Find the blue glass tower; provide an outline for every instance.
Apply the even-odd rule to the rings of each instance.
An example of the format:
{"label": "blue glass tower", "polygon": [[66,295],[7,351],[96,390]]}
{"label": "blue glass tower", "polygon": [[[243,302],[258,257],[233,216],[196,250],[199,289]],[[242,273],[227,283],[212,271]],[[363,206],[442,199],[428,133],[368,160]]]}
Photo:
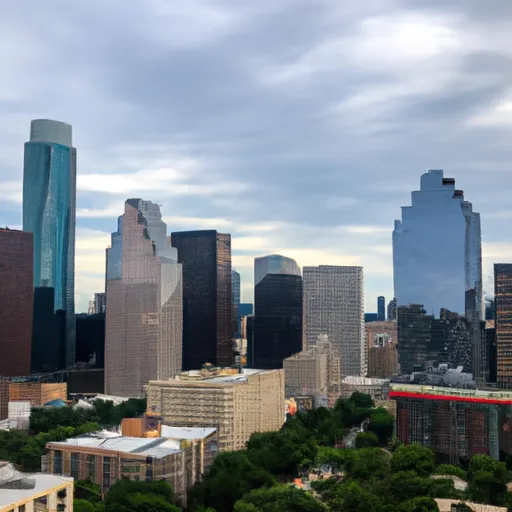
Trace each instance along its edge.
{"label": "blue glass tower", "polygon": [[[35,120],[31,122],[30,141],[25,144],[23,188],[23,231],[33,232],[34,248],[34,278],[35,296],[32,370],[37,371],[51,370],[73,365],[75,361],[75,321],[74,282],[76,195],[76,150],[72,146],[72,129],[70,125],[53,120]],[[49,297],[53,297],[53,305],[46,304]],[[53,318],[46,317],[53,312]]]}

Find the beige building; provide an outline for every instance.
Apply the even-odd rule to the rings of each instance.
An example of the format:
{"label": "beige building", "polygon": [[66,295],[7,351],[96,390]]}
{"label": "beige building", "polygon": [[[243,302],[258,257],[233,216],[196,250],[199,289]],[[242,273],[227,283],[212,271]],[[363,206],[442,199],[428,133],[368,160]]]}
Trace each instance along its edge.
{"label": "beige building", "polygon": [[397,345],[397,325],[396,321],[384,321],[382,322],[370,322],[365,324],[368,344],[368,371],[367,376],[373,378],[390,378],[399,373],[399,369]]}
{"label": "beige building", "polygon": [[31,474],[18,472],[10,463],[0,461],[0,512],[37,512],[41,511],[56,512],[73,512],[73,479],[65,477],[47,474]]}
{"label": "beige building", "polygon": [[339,392],[340,380],[340,357],[329,342],[327,335],[319,335],[317,339],[317,343],[309,349],[293,355],[283,361],[283,367],[285,375],[285,395],[287,398],[305,395],[320,396],[328,395],[329,392]]}
{"label": "beige building", "polygon": [[210,366],[203,369],[181,373],[176,379],[163,381],[150,381],[147,388],[148,416],[159,417],[167,425],[187,427],[212,427],[218,430],[219,451],[230,451],[243,449],[251,434],[256,432],[277,431],[282,425],[285,419],[284,376],[283,370],[267,370],[243,369],[241,374],[237,370],[215,368]]}
{"label": "beige building", "polygon": [[67,383],[51,383],[11,382],[9,385],[9,402],[24,401],[29,401],[32,407],[42,407],[47,403],[56,399],[67,400]]}
{"label": "beige building", "polygon": [[107,250],[106,313],[105,344],[105,393],[125,397],[139,397],[143,395],[143,388],[149,380],[171,378],[181,371],[182,349],[182,265],[177,263],[177,251],[170,246],[170,241],[166,234],[166,225],[162,220],[159,205],[139,199],[128,199],[125,204],[125,214],[118,219],[118,231],[112,234],[112,246]]}
{"label": "beige building", "polygon": [[348,398],[355,392],[359,392],[368,394],[375,400],[387,400],[390,386],[390,381],[386,379],[369,378],[361,377],[347,376],[341,382],[341,392],[340,394],[341,398]]}
{"label": "beige building", "polygon": [[449,499],[435,499],[438,506],[440,512],[451,512],[455,510],[454,506],[461,503],[465,503],[471,510],[473,512],[507,512],[507,507],[503,507],[488,505],[480,504],[472,502]]}

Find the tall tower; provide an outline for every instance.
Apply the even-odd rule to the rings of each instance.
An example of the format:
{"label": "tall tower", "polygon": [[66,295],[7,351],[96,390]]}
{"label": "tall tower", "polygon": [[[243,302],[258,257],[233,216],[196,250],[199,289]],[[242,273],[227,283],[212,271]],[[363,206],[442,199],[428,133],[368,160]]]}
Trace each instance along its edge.
{"label": "tall tower", "polygon": [[205,362],[223,366],[230,366],[233,362],[232,339],[233,332],[232,313],[231,250],[231,235],[221,234],[214,230],[201,230],[199,231],[173,232],[171,236],[172,246],[178,249],[178,258],[183,267],[183,370],[200,369]]}
{"label": "tall tower", "polygon": [[386,310],[385,297],[380,295],[377,299],[377,321],[381,322],[386,320]]}
{"label": "tall tower", "polygon": [[499,387],[508,388],[512,388],[512,264],[499,263],[494,265],[495,299],[495,318],[497,359],[497,382]]}
{"label": "tall tower", "polygon": [[283,360],[294,354],[302,351],[302,306],[303,295],[301,269],[294,260],[278,255],[271,255],[263,257],[255,258],[255,316],[253,336],[253,367],[260,369],[278,369],[283,367]]}
{"label": "tall tower", "polygon": [[34,261],[34,318],[38,320],[34,324],[32,363],[33,370],[51,370],[75,364],[75,306],[74,299],[75,267],[76,167],[76,149],[72,147],[72,126],[61,122],[43,119],[31,121],[30,141],[25,143],[23,187],[23,230],[33,233]]}
{"label": "tall tower", "polygon": [[233,311],[234,337],[239,339],[241,330],[240,321],[241,316],[240,311],[241,283],[240,275],[237,271],[233,269],[231,273],[232,281],[232,293]]}
{"label": "tall tower", "polygon": [[181,371],[182,353],[182,267],[177,261],[176,249],[170,247],[170,241],[166,234],[166,225],[162,220],[159,205],[140,199],[128,199],[125,204],[125,213],[118,220],[118,231],[112,233],[112,247],[107,249],[106,314],[105,339],[105,390],[108,394],[132,397],[142,396],[144,386],[152,379],[166,380],[173,377]]}
{"label": "tall tower", "polygon": [[[393,258],[395,295],[398,306],[421,303],[428,314],[439,315],[441,307],[465,315],[468,308],[476,311],[480,319],[484,319],[483,310],[482,265],[480,215],[472,211],[472,204],[464,199],[464,192],[455,188],[455,180],[451,178],[443,178],[443,170],[430,170],[421,176],[420,190],[412,192],[411,206],[402,207],[402,220],[396,220],[393,235]],[[468,305],[468,297],[472,297],[472,304]]]}
{"label": "tall tower", "polygon": [[327,334],[332,345],[338,352],[341,358],[341,376],[365,376],[367,371],[367,349],[364,319],[363,267],[337,266],[326,266],[322,265],[317,267],[304,267],[303,271],[304,289],[304,342],[307,348],[316,345],[319,334]]}

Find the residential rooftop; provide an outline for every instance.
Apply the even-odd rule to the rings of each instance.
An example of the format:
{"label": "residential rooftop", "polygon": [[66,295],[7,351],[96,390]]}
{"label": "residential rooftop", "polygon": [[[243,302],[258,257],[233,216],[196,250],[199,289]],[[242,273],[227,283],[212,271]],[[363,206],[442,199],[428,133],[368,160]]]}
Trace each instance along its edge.
{"label": "residential rooftop", "polygon": [[167,385],[179,385],[185,382],[205,384],[228,384],[245,383],[250,376],[258,374],[271,372],[277,370],[264,370],[244,368],[240,370],[233,368],[219,368],[210,366],[209,368],[200,370],[192,370],[181,373],[173,379],[165,380],[160,380],[150,381],[150,384]]}

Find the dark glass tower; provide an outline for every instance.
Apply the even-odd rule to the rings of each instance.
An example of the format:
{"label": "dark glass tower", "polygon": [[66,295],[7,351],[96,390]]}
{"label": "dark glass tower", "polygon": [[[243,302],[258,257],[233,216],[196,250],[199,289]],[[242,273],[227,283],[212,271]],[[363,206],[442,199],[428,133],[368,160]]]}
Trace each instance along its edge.
{"label": "dark glass tower", "polygon": [[497,362],[497,382],[499,387],[508,388],[512,388],[512,264],[502,263],[495,263],[494,268],[495,304],[495,314]]}
{"label": "dark glass tower", "polygon": [[[34,257],[34,322],[32,369],[36,371],[51,370],[75,364],[75,322],[74,285],[76,190],[76,150],[72,146],[72,127],[62,122],[47,120],[34,120],[31,124],[30,141],[25,144],[23,188],[23,230],[33,233]],[[42,303],[52,296],[53,304]],[[45,315],[52,313],[45,322]],[[55,329],[50,329],[50,325],[55,325]],[[61,340],[57,337],[61,335],[65,337]]]}
{"label": "dark glass tower", "polygon": [[302,350],[303,285],[300,269],[294,260],[277,255],[255,259],[255,315],[253,335],[253,368],[264,369],[271,369],[282,368],[284,359]]}
{"label": "dark glass tower", "polygon": [[386,319],[386,310],[385,297],[380,295],[377,299],[378,308],[377,309],[377,320],[380,321],[385,321]]}
{"label": "dark glass tower", "polygon": [[178,260],[183,266],[183,370],[200,369],[203,364],[208,362],[220,366],[230,366],[233,362],[232,337],[233,332],[232,313],[231,252],[231,235],[221,234],[214,230],[202,230],[199,231],[175,232],[171,234],[171,243],[178,251]]}

